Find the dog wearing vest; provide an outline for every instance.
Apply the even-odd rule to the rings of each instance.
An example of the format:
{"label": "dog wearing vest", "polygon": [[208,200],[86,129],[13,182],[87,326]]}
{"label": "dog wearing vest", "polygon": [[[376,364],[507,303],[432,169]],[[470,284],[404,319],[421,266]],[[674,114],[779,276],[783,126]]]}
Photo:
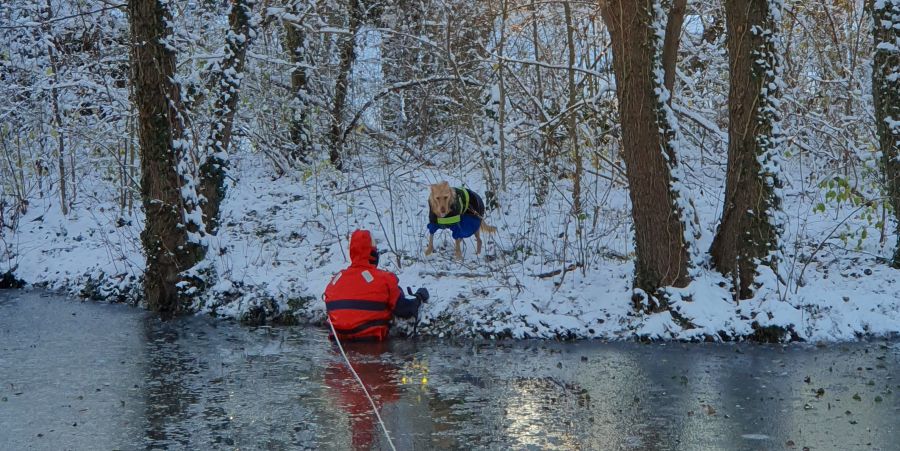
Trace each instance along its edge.
{"label": "dog wearing vest", "polygon": [[455,241],[455,255],[456,259],[462,259],[461,244],[462,239],[470,237],[474,235],[476,240],[476,254],[480,254],[482,246],[481,233],[496,233],[496,228],[484,222],[485,208],[484,202],[478,194],[467,188],[452,188],[446,180],[439,183],[430,185],[430,192],[428,200],[429,208],[429,222],[427,226],[429,233],[429,240],[424,255],[429,255],[434,251],[433,242],[434,234],[441,229],[450,229],[452,236]]}

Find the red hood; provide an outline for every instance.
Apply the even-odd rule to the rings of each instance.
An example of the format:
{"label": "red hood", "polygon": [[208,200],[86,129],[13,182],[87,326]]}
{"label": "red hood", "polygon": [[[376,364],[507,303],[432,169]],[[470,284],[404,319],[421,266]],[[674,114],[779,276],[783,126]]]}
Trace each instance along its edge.
{"label": "red hood", "polygon": [[373,249],[372,244],[372,240],[370,232],[366,230],[356,230],[351,234],[349,248],[351,263],[353,265],[374,266],[370,263],[371,253]]}

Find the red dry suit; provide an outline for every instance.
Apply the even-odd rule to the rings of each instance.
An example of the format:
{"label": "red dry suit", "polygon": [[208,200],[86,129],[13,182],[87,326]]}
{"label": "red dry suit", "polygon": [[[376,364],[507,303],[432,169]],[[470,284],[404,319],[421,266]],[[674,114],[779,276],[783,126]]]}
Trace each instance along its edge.
{"label": "red dry suit", "polygon": [[398,278],[392,273],[377,269],[373,253],[374,249],[370,232],[366,230],[356,230],[351,234],[349,248],[351,265],[334,276],[326,288],[324,295],[328,317],[341,340],[373,339],[379,341],[384,340],[388,334],[389,324],[398,301],[402,294],[398,284]]}

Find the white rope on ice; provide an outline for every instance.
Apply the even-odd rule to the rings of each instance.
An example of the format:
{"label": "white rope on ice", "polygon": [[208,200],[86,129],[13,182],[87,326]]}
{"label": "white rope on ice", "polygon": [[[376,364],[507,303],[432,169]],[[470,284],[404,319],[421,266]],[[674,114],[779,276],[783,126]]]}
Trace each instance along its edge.
{"label": "white rope on ice", "polygon": [[345,362],[359,384],[370,403],[373,411],[386,437],[391,449],[394,451],[396,450],[389,433],[380,415],[377,407],[373,399],[370,395],[363,382],[353,367],[345,353],[336,331],[329,318],[327,321],[330,327],[341,354],[344,358]]}

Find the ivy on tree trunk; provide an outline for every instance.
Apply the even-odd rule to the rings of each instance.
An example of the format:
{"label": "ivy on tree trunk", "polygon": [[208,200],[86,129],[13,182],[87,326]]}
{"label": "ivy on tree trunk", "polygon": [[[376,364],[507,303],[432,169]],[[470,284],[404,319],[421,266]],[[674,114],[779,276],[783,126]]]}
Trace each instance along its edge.
{"label": "ivy on tree trunk", "polygon": [[127,3],[132,36],[132,81],[134,89],[134,100],[138,111],[141,176],[141,197],[145,214],[145,226],[141,239],[146,256],[146,266],[144,276],[144,290],[148,307],[166,317],[185,311],[178,287],[181,272],[195,264],[195,247],[188,243],[187,230],[183,223],[184,201],[181,192],[182,183],[177,167],[184,150],[183,146],[173,144],[181,140],[183,129],[172,99],[179,99],[179,88],[173,81],[176,59],[173,49],[162,42],[170,34],[166,24],[171,18],[166,5],[158,0],[133,0]]}
{"label": "ivy on tree trunk", "polygon": [[252,12],[257,0],[234,0],[229,15],[230,29],[226,38],[225,55],[220,64],[218,78],[217,95],[214,106],[213,122],[211,126],[206,157],[200,168],[201,183],[200,192],[204,199],[201,205],[207,231],[214,235],[218,229],[220,206],[226,191],[225,179],[228,166],[228,152],[231,141],[234,121],[237,109],[247,50],[256,33]]}
{"label": "ivy on tree trunk", "polygon": [[893,257],[892,266],[900,269],[900,0],[869,0],[874,23],[873,32],[875,50],[873,58],[872,87],[877,133],[881,152],[884,175],[885,189],[897,223],[897,247]]}
{"label": "ivy on tree trunk", "polygon": [[[284,46],[294,66],[291,72],[291,90],[294,97],[292,101],[292,115],[289,127],[289,133],[293,148],[290,153],[292,163],[310,163],[312,159],[310,154],[312,150],[312,133],[308,111],[309,107],[309,83],[307,71],[310,65],[309,56],[310,49],[308,31],[304,28],[305,24],[283,19],[283,25],[285,32]],[[288,7],[290,12],[294,15],[299,15],[297,4],[292,2]]]}
{"label": "ivy on tree trunk", "polygon": [[778,75],[780,71],[774,43],[775,24],[773,6],[771,0],[726,0],[727,38],[730,65],[729,120],[729,137],[725,200],[720,224],[710,250],[714,266],[722,273],[733,275],[737,283],[735,289],[740,299],[752,298],[754,281],[761,263],[777,268],[777,259],[773,259],[779,248],[780,229],[776,216],[782,205],[776,191],[780,186],[780,170],[778,166],[781,139],[777,131],[778,116],[775,97],[779,95]]}
{"label": "ivy on tree trunk", "polygon": [[[601,10],[611,36],[615,77],[623,142],[622,153],[628,180],[634,225],[636,257],[634,286],[652,296],[656,295],[660,288],[667,286],[685,287],[690,281],[689,269],[692,258],[691,240],[695,230],[691,204],[676,187],[680,181],[672,174],[679,171],[676,150],[677,133],[673,116],[667,105],[667,97],[662,75],[661,0],[608,0],[601,3]],[[666,309],[665,303],[659,303],[652,309]]]}

